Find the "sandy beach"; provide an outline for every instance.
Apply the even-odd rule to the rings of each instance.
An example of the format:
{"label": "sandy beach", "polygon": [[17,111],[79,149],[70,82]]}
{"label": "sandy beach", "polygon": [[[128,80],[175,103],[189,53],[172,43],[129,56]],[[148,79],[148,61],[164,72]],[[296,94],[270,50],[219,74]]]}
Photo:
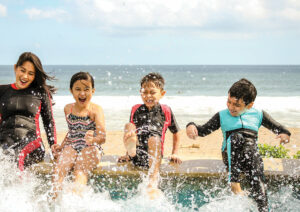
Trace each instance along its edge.
{"label": "sandy beach", "polygon": [[[220,129],[207,136],[203,138],[199,137],[195,140],[192,140],[187,137],[184,130],[180,130],[180,141],[179,156],[182,160],[203,159],[221,159],[221,154],[222,134]],[[106,142],[103,146],[104,151],[106,155],[124,155],[126,151],[122,142],[123,132],[121,131],[107,131],[107,138]],[[296,152],[300,150],[300,128],[288,128],[292,134],[290,142],[284,146],[291,151],[288,152],[290,156],[294,155]],[[279,141],[274,133],[263,127],[259,131],[259,143],[265,143],[271,145],[279,145]],[[164,151],[164,159],[171,155],[172,147],[172,135],[168,130],[166,137]],[[65,136],[67,132],[58,132],[57,136],[60,143]],[[44,142],[47,140],[43,138]]]}

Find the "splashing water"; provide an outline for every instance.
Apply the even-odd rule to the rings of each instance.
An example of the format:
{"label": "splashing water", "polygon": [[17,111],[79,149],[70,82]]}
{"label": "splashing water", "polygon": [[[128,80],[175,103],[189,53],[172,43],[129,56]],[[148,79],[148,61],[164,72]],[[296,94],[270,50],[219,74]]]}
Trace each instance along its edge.
{"label": "splashing water", "polygon": [[[0,164],[1,168],[0,177],[0,211],[23,211],[43,211],[47,212],[58,211],[89,211],[160,211],[184,211],[182,212],[194,211],[257,211],[254,201],[250,197],[233,195],[230,191],[229,187],[220,179],[204,179],[181,177],[163,178],[160,186],[164,194],[154,201],[147,198],[146,188],[147,182],[139,178],[128,176],[127,177],[121,176],[114,177],[108,176],[96,176],[91,179],[88,185],[80,195],[73,194],[70,190],[71,183],[67,181],[64,185],[64,189],[61,195],[55,203],[50,201],[48,195],[51,189],[51,183],[50,176],[38,176],[28,171],[20,173],[16,166],[8,157],[4,156],[0,149]],[[274,189],[269,188],[269,197],[270,207],[275,211],[300,211],[300,204],[299,191],[295,191],[293,185],[285,184]]]}

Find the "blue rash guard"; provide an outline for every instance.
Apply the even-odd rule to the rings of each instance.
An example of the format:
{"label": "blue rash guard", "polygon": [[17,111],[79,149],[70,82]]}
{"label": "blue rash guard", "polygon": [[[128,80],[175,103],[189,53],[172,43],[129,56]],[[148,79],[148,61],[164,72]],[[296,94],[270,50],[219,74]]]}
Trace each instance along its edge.
{"label": "blue rash guard", "polygon": [[257,143],[258,131],[261,126],[265,127],[277,134],[286,134],[290,136],[291,134],[288,130],[273,119],[264,111],[261,111],[253,108],[246,111],[239,116],[232,116],[228,109],[223,110],[216,114],[205,124],[201,126],[191,122],[186,126],[195,125],[198,131],[199,136],[203,137],[220,128],[220,126],[223,134],[222,154],[223,160],[229,173],[229,182],[239,182],[240,174],[244,173],[251,185],[251,193],[258,206],[259,211],[268,211],[268,200],[265,185],[263,162],[258,150]]}

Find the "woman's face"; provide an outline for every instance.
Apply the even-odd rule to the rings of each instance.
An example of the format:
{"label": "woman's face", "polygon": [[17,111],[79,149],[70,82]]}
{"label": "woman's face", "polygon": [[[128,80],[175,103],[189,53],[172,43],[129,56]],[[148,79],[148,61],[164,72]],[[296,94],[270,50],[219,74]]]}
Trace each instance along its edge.
{"label": "woman's face", "polygon": [[33,63],[29,62],[30,61],[25,61],[22,65],[18,66],[15,65],[14,70],[15,70],[16,80],[15,84],[18,89],[24,89],[28,88],[35,78],[35,69]]}

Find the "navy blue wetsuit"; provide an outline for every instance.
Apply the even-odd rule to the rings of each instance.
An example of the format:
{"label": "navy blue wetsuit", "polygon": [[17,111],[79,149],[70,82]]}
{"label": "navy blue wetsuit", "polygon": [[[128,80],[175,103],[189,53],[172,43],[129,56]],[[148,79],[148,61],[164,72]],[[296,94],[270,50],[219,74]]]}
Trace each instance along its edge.
{"label": "navy blue wetsuit", "polygon": [[239,178],[241,173],[244,173],[251,185],[251,192],[258,205],[259,211],[268,211],[268,201],[265,185],[263,162],[258,150],[257,144],[258,130],[261,125],[269,129],[277,134],[284,134],[291,135],[288,130],[273,119],[264,111],[260,111],[253,108],[246,111],[239,116],[232,117],[228,109],[221,111],[213,116],[207,123],[201,126],[191,122],[187,126],[194,124],[197,128],[199,136],[203,137],[220,128],[221,127],[223,135],[223,139],[222,152],[223,160],[229,172],[229,182],[240,182]]}
{"label": "navy blue wetsuit", "polygon": [[48,141],[50,146],[56,143],[56,134],[55,125],[52,112],[52,105],[50,96],[45,91],[30,87],[24,89],[18,90],[14,84],[9,85],[0,85],[0,145],[4,152],[13,154],[16,158],[20,171],[30,164],[40,162],[44,157],[45,152],[41,137],[39,125],[39,118],[41,114]]}
{"label": "navy blue wetsuit", "polygon": [[[133,159],[133,163],[138,166],[148,167],[148,139],[153,136],[157,136],[157,137],[161,138],[162,145],[162,155],[163,153],[163,144],[166,130],[169,129],[173,134],[178,132],[179,128],[174,115],[169,107],[165,105],[158,104],[150,110],[144,105],[137,105],[132,109],[131,113],[130,122],[136,126],[138,139],[139,143],[137,149],[136,155]],[[170,123],[166,124],[166,115],[169,114],[170,118]],[[165,112],[163,108],[167,108]]]}

